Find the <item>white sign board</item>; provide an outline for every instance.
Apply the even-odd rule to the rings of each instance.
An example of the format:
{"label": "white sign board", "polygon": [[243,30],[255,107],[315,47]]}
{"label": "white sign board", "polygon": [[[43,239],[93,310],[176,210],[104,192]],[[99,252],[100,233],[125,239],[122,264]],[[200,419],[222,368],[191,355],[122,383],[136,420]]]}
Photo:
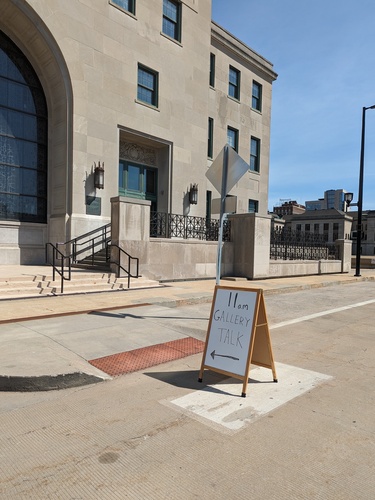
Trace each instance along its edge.
{"label": "white sign board", "polygon": [[[224,213],[236,213],[237,211],[237,196],[227,195],[225,199],[224,208]],[[214,198],[216,199],[212,199],[211,206],[211,210],[212,214],[220,214],[221,208],[221,199],[219,198]]]}
{"label": "white sign board", "polygon": [[208,339],[204,364],[205,366],[244,377],[246,373],[251,337],[254,325],[254,316],[257,299],[257,291],[239,291],[235,289],[231,290],[226,288],[217,288],[215,299],[212,306],[210,328],[208,334]]}

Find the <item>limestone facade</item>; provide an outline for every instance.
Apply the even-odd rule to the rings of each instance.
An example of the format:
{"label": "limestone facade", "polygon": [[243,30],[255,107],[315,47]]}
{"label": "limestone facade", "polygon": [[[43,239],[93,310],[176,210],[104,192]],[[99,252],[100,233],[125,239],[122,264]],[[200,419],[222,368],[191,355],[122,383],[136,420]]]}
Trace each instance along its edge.
{"label": "limestone facade", "polygon": [[[151,210],[205,217],[210,214],[210,200],[220,195],[204,175],[214,159],[227,142],[228,127],[238,131],[238,154],[250,164],[250,147],[252,137],[259,146],[256,171],[249,171],[231,192],[237,199],[236,213],[248,213],[250,200],[260,215],[267,215],[272,83],[277,76],[270,63],[211,20],[211,0],[185,0],[169,2],[179,10],[179,31],[177,39],[165,33],[163,25],[163,0],[136,0],[132,2],[111,0],[1,0],[0,29],[17,47],[32,66],[44,92],[48,110],[47,211],[46,221],[32,223],[19,220],[0,220],[1,237],[0,256],[2,263],[34,264],[43,262],[45,242],[64,242],[111,221],[111,199],[117,195],[151,200]],[[141,71],[154,77],[156,101],[150,104],[140,97]],[[230,67],[237,71],[240,94],[237,99],[228,95]],[[104,167],[104,189],[94,187],[94,169],[99,161]],[[192,184],[198,184],[198,204],[189,204],[189,191]],[[208,154],[209,117],[213,126],[211,141],[212,157]],[[134,175],[140,175],[136,180],[144,184],[140,189],[130,185]],[[210,67],[214,60],[214,80],[210,82]],[[258,94],[254,101],[254,81]],[[148,181],[150,194],[144,187]]]}

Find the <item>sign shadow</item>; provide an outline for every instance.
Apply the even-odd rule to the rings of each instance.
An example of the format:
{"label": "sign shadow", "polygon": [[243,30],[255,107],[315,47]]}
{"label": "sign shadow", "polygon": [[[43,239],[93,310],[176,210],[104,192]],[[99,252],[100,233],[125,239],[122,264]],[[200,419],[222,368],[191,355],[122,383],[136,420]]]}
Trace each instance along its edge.
{"label": "sign shadow", "polygon": [[[211,393],[224,394],[234,397],[234,394],[225,390],[220,389],[220,384],[228,384],[229,379],[233,381],[233,385],[239,384],[240,381],[232,377],[212,371],[205,373],[204,385],[198,381],[199,370],[184,370],[186,371],[164,372],[144,372],[144,375],[179,388],[195,390],[204,390]],[[264,384],[273,383],[273,381],[260,381],[255,379],[249,378],[249,384]]]}

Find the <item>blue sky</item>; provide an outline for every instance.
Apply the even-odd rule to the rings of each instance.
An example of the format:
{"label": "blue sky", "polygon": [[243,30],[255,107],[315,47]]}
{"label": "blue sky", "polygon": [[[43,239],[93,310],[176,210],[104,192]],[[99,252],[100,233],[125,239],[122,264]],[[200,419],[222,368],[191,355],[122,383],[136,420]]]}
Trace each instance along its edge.
{"label": "blue sky", "polygon": [[[354,192],[354,201],[357,201],[362,117],[362,108],[375,105],[375,0],[268,0],[212,0],[212,19],[226,29],[272,63],[279,78],[273,84],[269,199],[269,210],[282,199],[291,199],[303,204],[307,201],[323,197],[324,191],[330,189],[343,189]],[[375,109],[366,111],[366,138],[363,209],[375,209]]]}

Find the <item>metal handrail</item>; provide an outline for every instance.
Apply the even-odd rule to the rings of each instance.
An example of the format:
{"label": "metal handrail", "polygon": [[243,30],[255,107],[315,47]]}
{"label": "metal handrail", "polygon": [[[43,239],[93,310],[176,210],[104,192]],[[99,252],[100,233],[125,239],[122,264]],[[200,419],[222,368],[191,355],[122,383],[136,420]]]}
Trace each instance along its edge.
{"label": "metal handrail", "polygon": [[[119,277],[120,273],[120,269],[124,271],[127,275],[128,279],[128,290],[130,287],[130,278],[136,278],[140,277],[139,272],[139,258],[135,257],[133,257],[121,248],[119,245],[111,243],[111,248],[113,247],[118,249],[118,262],[114,262],[111,258],[111,263],[112,263],[116,265],[118,269],[117,274]],[[127,256],[128,260],[128,269],[127,269],[121,265],[121,254],[123,254]],[[136,262],[136,274],[132,274],[131,271],[131,264],[132,260]]]}
{"label": "metal handrail", "polygon": [[[108,244],[111,239],[111,223],[107,224],[70,240],[63,243],[56,243],[56,248],[63,246],[66,248],[68,245],[72,245],[72,251],[68,254],[74,264],[78,260],[78,256],[87,251],[91,249],[92,264],[94,261],[94,257],[95,249],[97,246],[105,244],[107,249]],[[90,236],[97,233],[101,233],[92,238],[86,239]],[[79,249],[78,247],[83,247]]]}
{"label": "metal handrail", "polygon": [[[64,283],[65,280],[70,281],[71,279],[71,259],[69,256],[65,256],[57,247],[51,243],[46,243],[45,250],[45,257],[46,263],[52,265],[53,269],[52,277],[53,283],[55,280],[56,271],[60,275],[61,279],[60,291],[63,293]],[[49,260],[48,255],[49,257],[48,247],[52,247],[52,264]],[[61,270],[59,270],[56,260],[60,260],[61,262],[60,264]],[[67,258],[68,266],[67,271],[65,268],[65,261]],[[68,277],[64,276],[66,271],[68,272]]]}

